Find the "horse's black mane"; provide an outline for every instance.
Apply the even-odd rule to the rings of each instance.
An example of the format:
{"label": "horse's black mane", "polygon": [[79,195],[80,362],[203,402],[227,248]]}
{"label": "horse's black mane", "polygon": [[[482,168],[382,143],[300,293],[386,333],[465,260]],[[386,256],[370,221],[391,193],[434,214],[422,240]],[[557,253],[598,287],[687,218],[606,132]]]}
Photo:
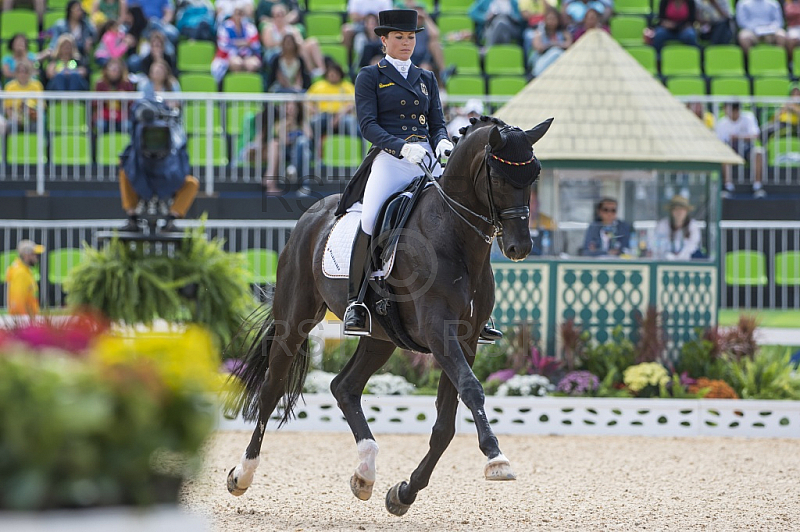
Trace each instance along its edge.
{"label": "horse's black mane", "polygon": [[470,133],[488,124],[493,124],[499,127],[503,127],[507,125],[506,123],[498,118],[489,116],[482,115],[479,118],[471,117],[469,126],[465,126],[459,129],[460,137],[454,137],[452,141],[456,144]]}

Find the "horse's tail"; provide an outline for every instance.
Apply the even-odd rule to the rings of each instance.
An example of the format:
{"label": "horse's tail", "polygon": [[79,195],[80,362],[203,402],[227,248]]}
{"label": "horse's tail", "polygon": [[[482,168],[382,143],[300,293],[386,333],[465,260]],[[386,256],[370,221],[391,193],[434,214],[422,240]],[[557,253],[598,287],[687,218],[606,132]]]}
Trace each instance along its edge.
{"label": "horse's tail", "polygon": [[[231,373],[231,379],[237,381],[229,389],[224,408],[226,417],[234,417],[240,413],[245,421],[258,422],[260,410],[260,391],[265,382],[271,348],[276,334],[276,325],[271,314],[271,306],[265,304],[254,311],[246,318],[237,336],[226,349],[225,353],[241,360],[241,364]],[[298,353],[294,354],[286,380],[283,411],[279,427],[293,418],[293,410],[302,393],[304,382],[309,369],[308,338],[301,345]]]}

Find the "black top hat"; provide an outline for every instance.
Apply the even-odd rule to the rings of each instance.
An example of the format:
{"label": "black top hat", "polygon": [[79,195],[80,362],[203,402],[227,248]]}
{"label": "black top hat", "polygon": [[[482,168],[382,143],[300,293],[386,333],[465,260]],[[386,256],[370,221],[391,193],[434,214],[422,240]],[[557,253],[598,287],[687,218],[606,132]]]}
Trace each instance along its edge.
{"label": "black top hat", "polygon": [[417,10],[410,10],[399,9],[395,10],[387,10],[379,12],[379,24],[374,31],[378,36],[386,36],[390,31],[413,32],[418,33],[425,28],[417,28]]}

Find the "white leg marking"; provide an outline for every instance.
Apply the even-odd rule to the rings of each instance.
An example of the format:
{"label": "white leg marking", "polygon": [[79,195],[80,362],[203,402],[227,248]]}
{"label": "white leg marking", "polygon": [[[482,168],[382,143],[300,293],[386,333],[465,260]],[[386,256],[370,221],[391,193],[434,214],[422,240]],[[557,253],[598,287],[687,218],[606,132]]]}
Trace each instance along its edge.
{"label": "white leg marking", "polygon": [[253,459],[247,459],[245,454],[243,453],[241,463],[234,468],[233,476],[236,482],[236,486],[240,488],[245,489],[249,487],[253,480],[254,474],[260,462],[260,456]]}
{"label": "white leg marking", "polygon": [[376,457],[379,449],[377,444],[374,440],[368,439],[360,440],[357,445],[359,461],[360,462],[356,470],[357,476],[368,482],[374,482],[376,477]]}

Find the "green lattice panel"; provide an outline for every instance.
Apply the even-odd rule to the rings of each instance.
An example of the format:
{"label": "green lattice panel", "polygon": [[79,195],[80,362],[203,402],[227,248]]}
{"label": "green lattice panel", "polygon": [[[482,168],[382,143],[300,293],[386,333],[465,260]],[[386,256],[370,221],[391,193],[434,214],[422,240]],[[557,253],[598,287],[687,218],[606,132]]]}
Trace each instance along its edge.
{"label": "green lattice panel", "polygon": [[[604,343],[611,340],[613,329],[618,325],[622,326],[624,334],[629,337],[636,328],[636,311],[644,312],[648,305],[650,294],[650,282],[649,269],[646,264],[639,265],[604,262],[599,262],[591,264],[581,264],[567,263],[558,265],[556,284],[556,327],[572,318],[582,330],[588,330],[597,342]],[[557,352],[561,351],[560,338],[558,338]]]}
{"label": "green lattice panel", "polygon": [[537,339],[544,339],[548,324],[548,309],[550,265],[546,263],[524,262],[526,263],[496,263],[492,265],[495,278],[495,304],[493,316],[496,324],[502,327],[508,327],[521,322],[531,322],[533,326],[532,336]]}
{"label": "green lattice panel", "polygon": [[685,266],[659,265],[657,269],[657,294],[658,308],[663,314],[668,343],[668,352],[673,359],[678,353],[683,343],[692,338],[695,328],[700,327],[704,328],[716,323],[718,294],[717,279],[718,275],[716,266],[703,266],[699,265]]}

